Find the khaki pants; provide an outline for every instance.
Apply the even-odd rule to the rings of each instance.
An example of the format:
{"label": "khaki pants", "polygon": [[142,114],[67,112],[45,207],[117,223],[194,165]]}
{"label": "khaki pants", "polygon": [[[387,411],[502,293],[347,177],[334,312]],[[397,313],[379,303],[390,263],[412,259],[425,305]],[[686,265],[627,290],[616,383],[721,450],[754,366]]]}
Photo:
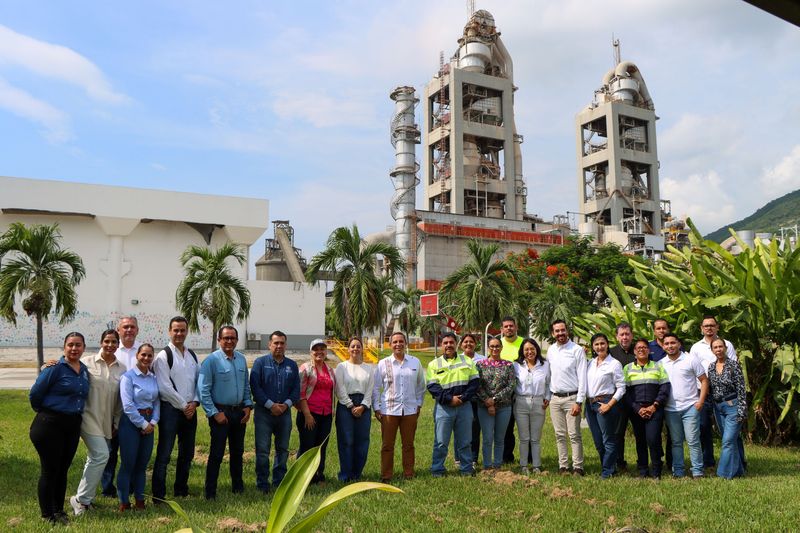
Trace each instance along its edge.
{"label": "khaki pants", "polygon": [[414,476],[415,455],[414,440],[417,426],[418,414],[400,416],[382,415],[381,422],[382,445],[381,450],[381,479],[387,480],[392,478],[394,463],[394,451],[397,432],[399,428],[402,447],[402,456],[403,474],[406,479]]}
{"label": "khaki pants", "polygon": [[573,469],[582,469],[584,460],[580,424],[581,416],[571,416],[570,412],[576,401],[576,395],[561,397],[553,395],[549,405],[551,418],[555,433],[559,459],[559,468],[569,468],[569,459],[567,447],[567,435],[569,435],[572,451]]}

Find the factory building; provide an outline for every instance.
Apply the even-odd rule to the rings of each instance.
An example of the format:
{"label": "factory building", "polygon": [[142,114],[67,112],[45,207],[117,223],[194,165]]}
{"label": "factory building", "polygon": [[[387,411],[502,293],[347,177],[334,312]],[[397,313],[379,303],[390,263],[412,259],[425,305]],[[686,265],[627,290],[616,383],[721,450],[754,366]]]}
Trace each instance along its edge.
{"label": "factory building", "polygon": [[668,219],[669,202],[662,203],[659,190],[659,167],[656,138],[656,116],[653,102],[639,68],[632,62],[619,60],[619,43],[615,42],[616,65],[605,74],[592,102],[576,116],[577,152],[578,167],[577,172],[580,212],[579,233],[592,237],[597,244],[616,243],[626,252],[645,254],[649,256],[664,250],[662,227]]}
{"label": "factory building", "polygon": [[[471,15],[458,42],[456,53],[446,62],[441,54],[439,70],[425,88],[421,104],[423,123],[422,132],[414,122],[414,107],[419,101],[413,87],[399,87],[390,94],[395,104],[391,138],[396,154],[395,166],[390,173],[395,189],[390,208],[396,222],[393,238],[406,262],[404,286],[414,286],[427,291],[435,291],[449,274],[467,261],[466,241],[475,238],[500,244],[502,254],[533,248],[542,249],[561,243],[569,230],[567,225],[545,223],[537,217],[526,214],[527,191],[522,171],[521,136],[517,131],[514,119],[514,94],[513,63],[490,13],[481,9]],[[423,209],[415,209],[418,163],[414,145],[422,143]]]}
{"label": "factory building", "polygon": [[[21,222],[27,225],[58,223],[62,236],[62,245],[81,256],[86,270],[86,277],[77,287],[79,312],[73,320],[61,327],[55,319],[44,323],[45,346],[61,346],[64,332],[76,330],[86,335],[89,346],[99,346],[99,333],[108,327],[114,327],[121,316],[137,316],[140,328],[139,340],[161,346],[166,345],[168,320],[178,313],[175,304],[175,292],[184,274],[179,257],[189,244],[216,248],[226,242],[240,243],[248,249],[266,231],[269,207],[268,200],[55,181],[0,177],[0,232],[4,232],[12,222]],[[284,330],[297,348],[307,349],[309,340],[324,334],[324,289],[301,283],[249,279],[249,268],[231,262],[231,271],[246,283],[251,293],[251,313],[247,320],[237,325],[240,335],[239,348],[266,349],[269,331]],[[19,307],[16,326],[0,319],[0,346],[35,346],[35,322]],[[210,348],[212,334],[211,325],[203,320],[200,334],[190,334],[187,344],[193,348]]]}

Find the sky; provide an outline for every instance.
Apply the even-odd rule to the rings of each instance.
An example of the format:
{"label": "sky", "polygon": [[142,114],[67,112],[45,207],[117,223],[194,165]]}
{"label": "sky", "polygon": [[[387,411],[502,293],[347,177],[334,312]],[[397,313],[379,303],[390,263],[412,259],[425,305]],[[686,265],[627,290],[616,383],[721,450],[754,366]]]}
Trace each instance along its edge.
{"label": "sky", "polygon": [[[272,2],[256,1],[164,0],[131,2],[4,0],[0,5],[0,175],[264,198],[270,199],[270,219],[288,219],[295,228],[296,243],[308,258],[321,249],[334,227],[356,223],[363,235],[393,225],[388,206],[393,190],[388,174],[395,158],[388,133],[393,104],[387,95],[398,85],[413,85],[420,95],[438,68],[440,50],[451,57],[470,13],[464,0],[322,1]],[[661,197],[672,201],[673,215],[690,216],[704,233],[745,217],[768,201],[800,187],[800,29],[739,0],[694,0],[477,0],[476,8],[491,11],[514,62],[516,125],[523,137],[523,167],[528,190],[528,211],[546,218],[578,210],[575,115],[590,102],[606,71],[613,66],[612,36],[621,41],[621,59],[637,63],[656,106]],[[262,254],[262,242],[253,246],[254,258]]]}

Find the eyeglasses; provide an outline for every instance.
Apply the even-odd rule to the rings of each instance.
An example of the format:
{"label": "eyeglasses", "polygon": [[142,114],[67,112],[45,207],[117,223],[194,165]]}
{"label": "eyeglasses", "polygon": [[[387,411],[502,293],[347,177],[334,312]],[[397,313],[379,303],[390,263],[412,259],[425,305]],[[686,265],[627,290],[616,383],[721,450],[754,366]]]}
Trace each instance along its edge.
{"label": "eyeglasses", "polygon": [[492,350],[498,350],[502,349],[502,346],[493,346],[491,345],[487,347],[489,348],[487,349]]}
{"label": "eyeglasses", "polygon": [[633,349],[636,351],[640,351],[644,350],[649,351],[649,347],[647,346],[637,346]]}
{"label": "eyeglasses", "polygon": [[238,337],[226,336],[224,337],[222,337],[221,340],[226,341],[237,341],[238,339]]}
{"label": "eyeglasses", "polygon": [[702,324],[702,328],[712,328],[717,327],[717,324]]}

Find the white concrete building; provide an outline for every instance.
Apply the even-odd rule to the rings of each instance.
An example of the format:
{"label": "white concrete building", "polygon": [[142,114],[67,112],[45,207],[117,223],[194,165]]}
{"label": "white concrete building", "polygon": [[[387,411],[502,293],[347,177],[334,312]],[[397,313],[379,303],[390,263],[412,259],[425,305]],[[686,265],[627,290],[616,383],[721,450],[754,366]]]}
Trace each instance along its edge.
{"label": "white concrete building", "polygon": [[[63,339],[63,332],[77,330],[85,334],[90,347],[98,345],[100,332],[123,315],[135,315],[139,320],[141,340],[161,347],[167,340],[166,331],[169,318],[176,315],[175,291],[184,274],[178,258],[189,244],[218,246],[229,240],[250,247],[265,231],[269,218],[267,200],[43,180],[0,177],[0,232],[4,232],[11,223],[40,224],[58,223],[63,237],[62,244],[82,256],[87,275],[78,287],[79,315],[69,324],[62,327],[55,320],[45,323],[45,346],[59,346]],[[265,348],[267,334],[276,329],[287,332],[291,345],[308,345],[308,339],[324,334],[324,290],[303,284],[249,280],[248,266],[231,265],[234,272],[248,283],[252,300],[250,319],[239,325],[240,347]],[[16,326],[0,320],[0,346],[35,346],[35,323],[19,309]],[[201,349],[211,347],[211,325],[206,323],[199,334],[191,334],[187,344]]]}

